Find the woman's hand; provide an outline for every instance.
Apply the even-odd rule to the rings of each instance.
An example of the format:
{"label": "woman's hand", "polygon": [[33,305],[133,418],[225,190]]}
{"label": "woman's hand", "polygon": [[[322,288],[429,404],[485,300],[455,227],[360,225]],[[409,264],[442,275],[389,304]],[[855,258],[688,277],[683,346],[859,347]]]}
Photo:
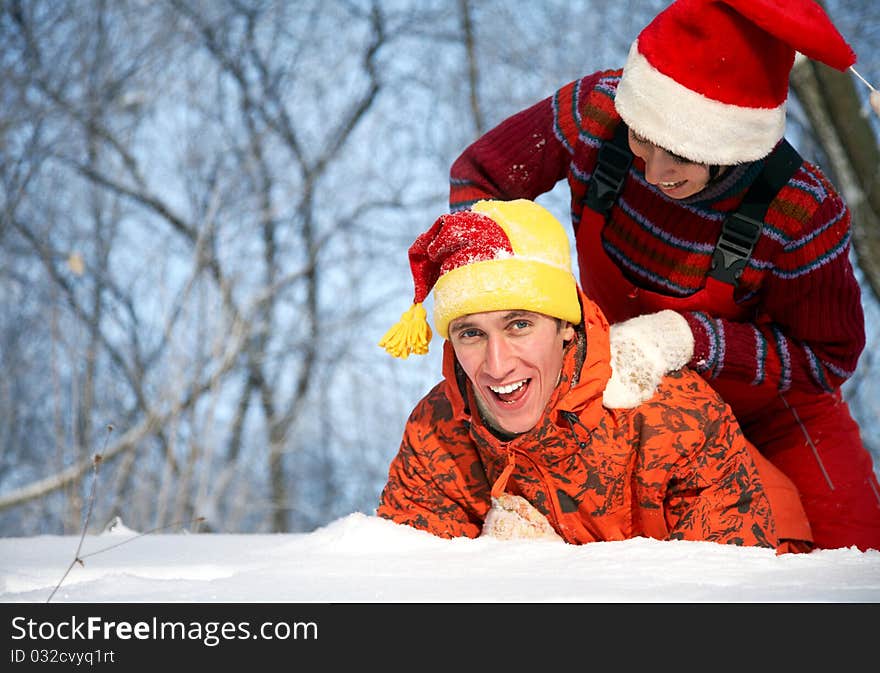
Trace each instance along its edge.
{"label": "woman's hand", "polygon": [[638,316],[610,326],[610,340],[612,375],[604,392],[603,403],[606,408],[632,408],[651,398],[663,377],[669,372],[679,369],[687,364],[693,356],[694,340],[690,327],[684,317],[672,310],[664,310],[659,312]]}

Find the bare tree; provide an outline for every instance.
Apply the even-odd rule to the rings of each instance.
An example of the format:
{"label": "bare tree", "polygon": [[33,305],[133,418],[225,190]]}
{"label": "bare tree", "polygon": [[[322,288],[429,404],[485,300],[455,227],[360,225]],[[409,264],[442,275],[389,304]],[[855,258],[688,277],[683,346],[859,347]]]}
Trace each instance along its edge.
{"label": "bare tree", "polygon": [[804,59],[797,64],[792,73],[792,86],[808,117],[844,197],[852,212],[853,242],[859,265],[876,300],[880,298],[880,149],[870,119],[866,113],[868,109],[856,89],[857,82],[851,73],[842,73],[817,62]]}
{"label": "bare tree", "polygon": [[[323,111],[323,121],[331,122],[324,142],[306,141],[313,128],[299,128],[289,92],[301,62],[277,58],[273,48],[284,35],[266,35],[267,25],[286,30],[289,8],[231,3],[222,7],[171,2],[151,17],[138,16],[139,2],[111,8],[99,2],[83,11],[44,12],[43,6],[11,4],[4,17],[25,58],[21,87],[36,87],[44,107],[70,142],[45,146],[45,164],[86,188],[82,214],[89,213],[93,229],[80,232],[89,249],[80,278],[66,276],[62,262],[66,260],[63,221],[44,227],[7,199],[7,221],[43,265],[47,279],[67,302],[67,316],[85,329],[75,417],[73,465],[52,476],[6,493],[0,505],[20,504],[75,482],[87,469],[94,438],[97,367],[103,357],[116,368],[132,405],[113,410],[135,431],[126,433],[107,450],[108,457],[141,451],[140,442],[157,443],[159,462],[154,466],[131,457],[119,464],[118,488],[175,482],[176,504],[159,506],[163,517],[185,518],[193,513],[195,473],[206,451],[197,435],[197,409],[228,373],[242,380],[228,455],[238,460],[245,419],[255,398],[266,423],[272,530],[288,530],[285,507],[290,495],[282,458],[296,447],[291,431],[307,404],[323,325],[319,306],[320,256],[333,231],[316,225],[315,190],[381,88],[373,60],[384,39],[381,13],[375,7],[366,18],[372,34],[364,43],[362,61],[364,85],[347,106]],[[177,102],[229,135],[230,154],[221,147],[180,157],[181,182],[191,196],[189,207],[181,207],[181,192],[159,184],[149,172],[137,135],[163,105],[158,91],[141,88],[138,77],[150,77],[182,55],[207,62],[218,83],[212,96],[203,84],[198,95]],[[111,255],[128,255],[115,230],[123,218],[140,218],[178,250],[179,261],[190,266],[156,330],[151,347],[142,343],[151,328],[138,312],[138,298],[111,269]],[[221,351],[199,345],[181,365],[174,354],[193,327],[193,300],[205,291],[221,312],[209,318],[213,333],[227,340]],[[254,223],[245,245],[260,241],[258,281],[241,282],[242,262],[222,240],[242,221]],[[136,54],[109,41],[136,20],[153,31]],[[57,72],[54,47],[82,55],[82,60],[61,76]],[[186,46],[156,43],[171,38],[162,29],[170,23],[192,38]],[[122,126],[124,101],[135,101],[139,117]],[[110,303],[129,312],[124,326],[108,311]],[[297,180],[279,179],[285,165],[298,170]],[[170,68],[165,86],[183,91]],[[141,57],[148,52],[165,54],[162,64]],[[290,330],[291,301],[296,308],[294,330]],[[79,513],[67,503],[66,509],[75,520]],[[218,106],[205,115],[207,100]],[[339,26],[325,26],[325,37]],[[30,194],[32,208],[41,196]]]}

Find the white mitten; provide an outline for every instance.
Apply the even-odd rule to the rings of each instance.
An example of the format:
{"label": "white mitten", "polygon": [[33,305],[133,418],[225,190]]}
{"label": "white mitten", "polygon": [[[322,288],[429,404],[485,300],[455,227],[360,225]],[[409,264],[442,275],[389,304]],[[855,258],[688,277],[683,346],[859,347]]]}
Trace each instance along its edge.
{"label": "white mitten", "polygon": [[612,375],[604,392],[603,403],[606,408],[632,408],[651,398],[664,375],[669,372],[679,369],[688,363],[693,355],[694,341],[690,327],[683,316],[672,310],[664,310],[656,313],[642,315],[610,326],[610,343]]}
{"label": "white mitten", "polygon": [[535,508],[525,499],[517,495],[503,493],[497,498],[493,498],[492,506],[486,516],[481,534],[481,536],[489,536],[504,540],[517,539],[529,539],[562,540],[542,513]]}

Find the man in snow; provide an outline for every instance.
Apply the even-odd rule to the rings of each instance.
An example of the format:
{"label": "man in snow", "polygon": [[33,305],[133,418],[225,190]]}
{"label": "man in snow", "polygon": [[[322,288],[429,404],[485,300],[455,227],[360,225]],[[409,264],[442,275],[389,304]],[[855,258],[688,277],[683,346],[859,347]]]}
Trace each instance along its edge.
{"label": "man in snow", "polygon": [[[397,357],[426,353],[431,335],[422,303],[433,290],[435,330],[444,337],[443,380],[420,401],[409,418],[377,510],[379,516],[445,537],[484,535],[560,539],[573,544],[647,536],[663,540],[685,539],[775,548],[780,552],[810,550],[813,538],[794,486],[746,441],[730,409],[700,376],[687,368],[662,376],[653,396],[642,389],[655,386],[652,371],[614,380],[608,322],[596,304],[582,293],[572,273],[568,238],[560,223],[543,207],[529,200],[478,202],[467,210],[442,216],[412,244],[408,254],[415,285],[415,304],[379,343]],[[640,351],[664,370],[683,348],[651,333],[639,336],[638,325],[630,323],[614,348],[617,359]],[[643,401],[626,409],[603,407],[603,395],[610,389],[620,401],[628,392]]]}

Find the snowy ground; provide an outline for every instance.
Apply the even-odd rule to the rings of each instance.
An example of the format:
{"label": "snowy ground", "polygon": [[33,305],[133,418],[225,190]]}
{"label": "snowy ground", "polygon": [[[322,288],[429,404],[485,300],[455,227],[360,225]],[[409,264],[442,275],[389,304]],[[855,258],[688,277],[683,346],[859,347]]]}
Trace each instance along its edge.
{"label": "snowy ground", "polygon": [[[157,534],[140,536],[120,525],[111,532],[87,536],[80,554],[84,564],[75,564],[52,598],[52,603],[305,602],[359,603],[442,602],[679,602],[815,602],[880,603],[880,551],[861,552],[855,549],[824,550],[805,555],[775,555],[773,551],[696,542],[665,542],[643,539],[574,546],[554,542],[444,539],[356,512],[312,533],[277,535]],[[79,536],[44,536],[24,538],[0,538],[0,603],[46,603],[71,564],[79,542]]]}

